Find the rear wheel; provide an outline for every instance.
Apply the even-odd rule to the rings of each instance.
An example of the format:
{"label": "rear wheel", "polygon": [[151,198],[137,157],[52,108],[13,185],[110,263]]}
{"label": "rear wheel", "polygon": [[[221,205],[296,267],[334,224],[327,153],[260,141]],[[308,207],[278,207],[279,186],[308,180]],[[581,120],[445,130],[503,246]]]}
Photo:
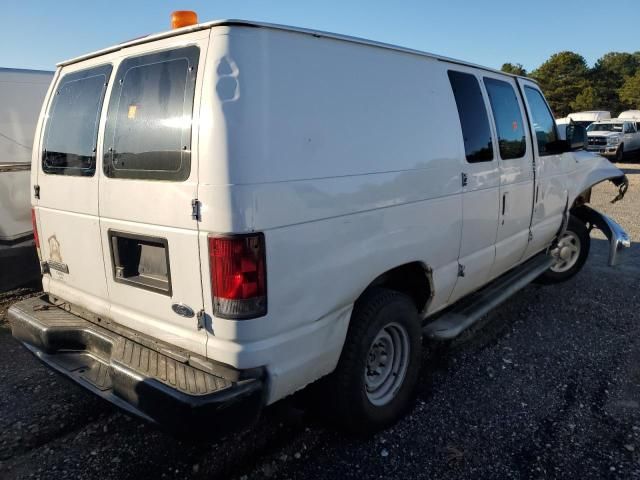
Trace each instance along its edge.
{"label": "rear wheel", "polygon": [[590,248],[590,240],[589,231],[583,222],[573,216],[571,216],[566,230],[558,240],[556,246],[549,252],[555,259],[554,263],[538,280],[542,283],[558,283],[567,280],[575,275],[580,271],[587,259]]}
{"label": "rear wheel", "polygon": [[411,404],[418,376],[421,358],[421,328],[416,307],[411,299],[402,293],[376,287],[366,294],[355,305],[345,343],[338,366],[329,378],[327,386],[331,401],[332,416],[342,428],[355,433],[368,433],[387,427],[399,419]]}

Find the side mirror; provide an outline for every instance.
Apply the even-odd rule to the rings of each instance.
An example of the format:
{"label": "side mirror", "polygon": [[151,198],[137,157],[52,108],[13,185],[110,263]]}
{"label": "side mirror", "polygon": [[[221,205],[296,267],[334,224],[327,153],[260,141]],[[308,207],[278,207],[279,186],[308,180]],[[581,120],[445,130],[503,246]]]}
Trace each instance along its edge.
{"label": "side mirror", "polygon": [[583,126],[576,124],[572,123],[567,126],[566,131],[566,140],[569,146],[569,150],[573,151],[578,150],[586,149],[587,145],[587,135],[586,130]]}

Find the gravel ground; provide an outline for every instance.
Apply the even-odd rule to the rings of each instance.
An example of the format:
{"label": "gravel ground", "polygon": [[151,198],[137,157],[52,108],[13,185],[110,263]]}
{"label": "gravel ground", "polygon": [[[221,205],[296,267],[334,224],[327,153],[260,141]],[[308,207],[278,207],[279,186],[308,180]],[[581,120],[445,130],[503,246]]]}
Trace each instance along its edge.
{"label": "gravel ground", "polygon": [[[590,259],[581,274],[559,287],[531,285],[489,315],[480,328],[451,345],[430,345],[424,355],[422,376],[416,405],[407,417],[391,429],[368,439],[344,437],[290,400],[271,406],[254,429],[212,443],[185,443],[121,413],[69,381],[49,371],[12,338],[3,314],[10,303],[34,292],[26,288],[0,298],[0,478],[233,478],[237,479],[278,478],[640,478],[640,247],[635,243],[622,266],[606,268],[607,243],[594,232]],[[632,183],[626,198],[613,206],[609,202],[616,190],[607,182],[596,189],[591,203],[615,217],[635,239],[640,239],[640,164],[622,164]]]}

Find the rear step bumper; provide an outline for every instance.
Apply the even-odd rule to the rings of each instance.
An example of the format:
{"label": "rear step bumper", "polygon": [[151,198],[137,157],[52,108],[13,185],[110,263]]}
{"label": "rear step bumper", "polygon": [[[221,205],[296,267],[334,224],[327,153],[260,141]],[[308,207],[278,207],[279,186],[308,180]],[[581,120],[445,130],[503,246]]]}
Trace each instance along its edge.
{"label": "rear step bumper", "polygon": [[150,348],[53,305],[43,298],[32,298],[13,305],[8,311],[13,336],[20,341],[36,356],[46,364],[101,397],[124,410],[176,433],[203,436],[217,435],[250,424],[257,419],[264,403],[264,382],[262,377],[232,381],[194,367]]}

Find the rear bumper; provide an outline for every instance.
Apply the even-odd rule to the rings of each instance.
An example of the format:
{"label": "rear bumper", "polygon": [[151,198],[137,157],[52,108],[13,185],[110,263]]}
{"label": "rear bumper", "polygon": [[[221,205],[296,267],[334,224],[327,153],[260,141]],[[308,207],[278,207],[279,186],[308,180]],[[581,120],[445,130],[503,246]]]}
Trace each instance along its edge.
{"label": "rear bumper", "polygon": [[49,303],[45,298],[34,298],[14,304],[8,311],[13,336],[20,341],[36,356],[46,364],[97,395],[128,412],[176,433],[203,436],[216,435],[251,424],[257,419],[264,403],[264,380],[260,370],[251,371],[252,378],[247,378],[240,372],[236,372],[235,381],[207,371],[205,362],[198,363],[196,368],[190,358],[181,351],[156,343],[158,348],[149,348],[149,340],[138,336],[139,342],[96,324]]}

